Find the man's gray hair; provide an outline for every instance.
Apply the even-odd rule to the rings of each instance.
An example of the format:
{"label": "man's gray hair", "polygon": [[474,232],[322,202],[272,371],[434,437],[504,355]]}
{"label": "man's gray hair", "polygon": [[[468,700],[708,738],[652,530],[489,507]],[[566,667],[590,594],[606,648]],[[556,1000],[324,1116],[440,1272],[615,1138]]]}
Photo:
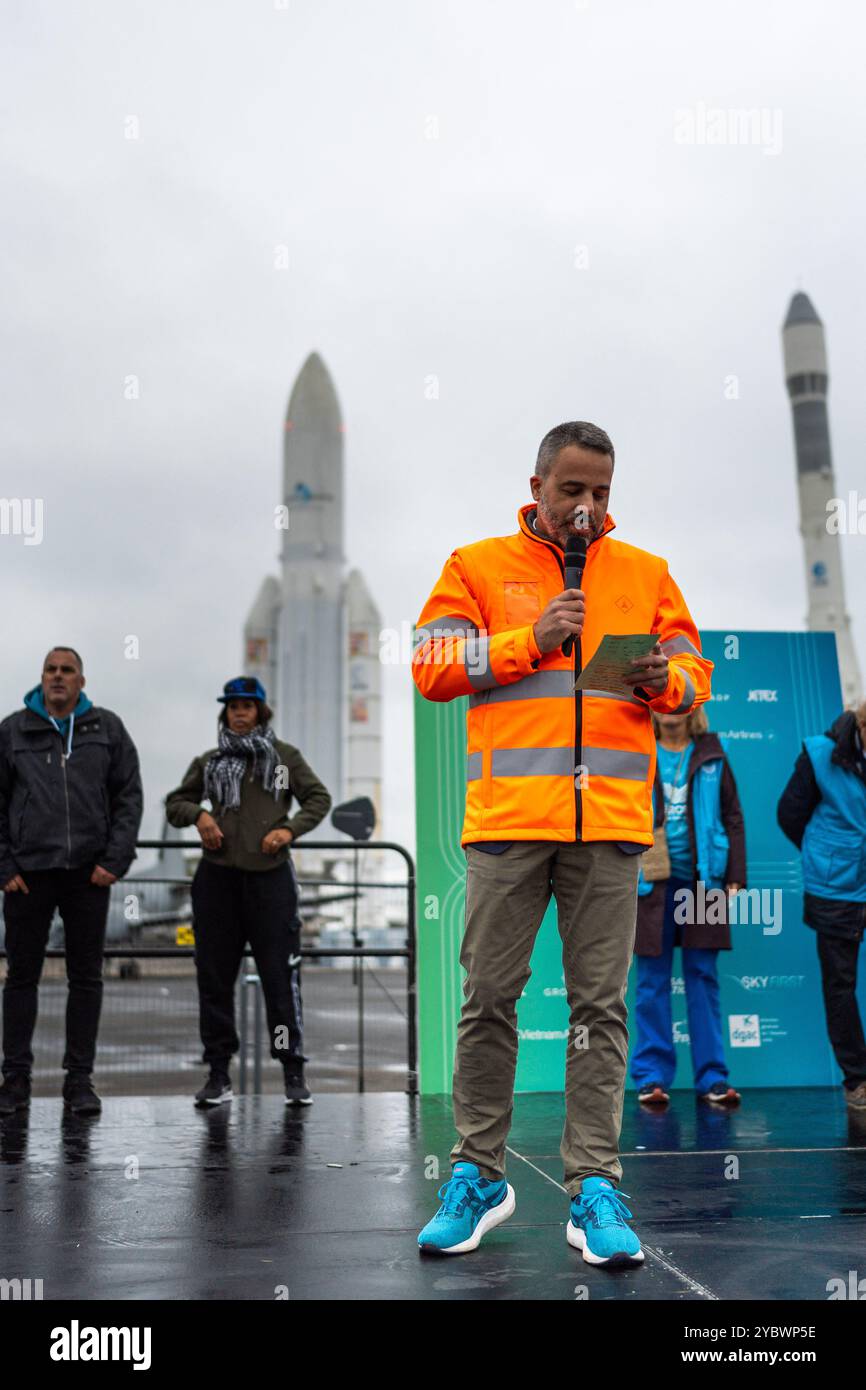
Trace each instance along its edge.
{"label": "man's gray hair", "polygon": [[568,445],[574,445],[604,454],[609,455],[613,464],[615,460],[614,448],[608,434],[599,427],[587,421],[564,422],[548,432],[541,442],[538,453],[535,471],[542,480],[546,477],[559,452]]}
{"label": "man's gray hair", "polygon": [[52,653],[58,651],[67,652],[75,657],[79,670],[79,674],[83,675],[83,660],[77,651],[73,648],[65,644],[55,644],[48,652],[43,663],[43,670],[49,658]]}

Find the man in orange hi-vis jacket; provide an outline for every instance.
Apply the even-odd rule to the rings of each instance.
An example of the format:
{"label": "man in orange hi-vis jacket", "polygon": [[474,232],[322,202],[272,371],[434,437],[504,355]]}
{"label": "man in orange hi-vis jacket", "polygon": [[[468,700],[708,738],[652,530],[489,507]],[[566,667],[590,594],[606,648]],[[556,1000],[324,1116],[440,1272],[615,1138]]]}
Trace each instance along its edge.
{"label": "man in orange hi-vis jacket", "polygon": [[[550,898],[555,895],[570,1015],[565,1086],[566,1115],[561,1150],[571,1206],[566,1238],[590,1264],[630,1266],[645,1258],[617,1187],[622,1177],[619,1149],[628,1042],[625,993],[635,934],[638,854],[653,843],[652,793],[656,755],[650,712],[684,713],[709,699],[712,663],[701,655],[699,633],[664,559],[611,537],[615,524],[608,510],[615,451],[605,431],[585,421],[559,425],[543,438],[530,484],[534,502],[519,508],[517,533],[471,543],[453,551],[419,617],[412,670],[419,691],[436,702],[468,696],[466,808],[461,840],[467,859],[465,931],[460,960],[467,973],[455,1057],[453,1100],[458,1140],[452,1152],[452,1178],[440,1189],[441,1207],[417,1238],[423,1252],[459,1253],[476,1248],[484,1234],[514,1212],[515,1196],[505,1177],[506,1142],[511,1120],[517,1048],[516,1004],[526,983],[533,944]],[[656,647],[624,677],[631,695],[575,689],[575,680],[607,634],[658,634]],[[588,541],[581,589],[564,590],[564,550],[575,532]],[[561,649],[569,635],[575,640],[568,656]]]}

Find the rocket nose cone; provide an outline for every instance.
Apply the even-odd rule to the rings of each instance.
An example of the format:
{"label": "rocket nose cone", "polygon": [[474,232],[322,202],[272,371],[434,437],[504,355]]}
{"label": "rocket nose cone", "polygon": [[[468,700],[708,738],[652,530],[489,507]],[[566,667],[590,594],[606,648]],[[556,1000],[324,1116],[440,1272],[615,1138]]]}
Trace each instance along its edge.
{"label": "rocket nose cone", "polygon": [[336,430],[342,426],[342,417],[332,377],[320,355],[315,351],[310,353],[297,377],[293,386],[286,414],[287,431],[297,425]]}
{"label": "rocket nose cone", "polygon": [[797,292],[791,300],[783,328],[787,328],[793,325],[811,323],[821,325],[821,321],[808,295],[802,292]]}

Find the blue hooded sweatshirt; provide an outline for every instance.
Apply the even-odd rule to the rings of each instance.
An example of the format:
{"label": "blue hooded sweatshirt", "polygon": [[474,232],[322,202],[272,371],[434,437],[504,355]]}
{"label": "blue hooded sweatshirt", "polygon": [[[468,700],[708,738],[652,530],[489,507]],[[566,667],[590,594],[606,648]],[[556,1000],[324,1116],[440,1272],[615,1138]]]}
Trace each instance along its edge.
{"label": "blue hooded sweatshirt", "polygon": [[53,725],[67,742],[66,755],[71,756],[75,721],[92,708],[92,703],[82,690],[75,707],[71,714],[59,719],[50,714],[45,704],[41,683],[25,694],[24,703],[26,707]]}

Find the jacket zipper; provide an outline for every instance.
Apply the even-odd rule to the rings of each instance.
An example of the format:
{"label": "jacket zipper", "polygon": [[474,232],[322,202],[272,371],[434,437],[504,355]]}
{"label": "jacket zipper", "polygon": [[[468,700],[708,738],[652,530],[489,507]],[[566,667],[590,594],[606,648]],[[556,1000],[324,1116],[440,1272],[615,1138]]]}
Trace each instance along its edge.
{"label": "jacket zipper", "polygon": [[[582,839],[582,797],[581,793],[582,727],[582,691],[576,689],[575,696],[574,776],[575,798],[575,841]],[[581,633],[574,637],[573,648],[573,670],[575,683],[582,670],[582,656]],[[564,583],[565,579],[565,566],[559,548],[537,536],[533,538],[551,550],[558,563]]]}
{"label": "jacket zipper", "polygon": [[61,757],[60,761],[63,774],[66,815],[67,839],[67,863],[66,868],[69,869],[71,865],[71,824],[68,785],[66,766],[67,760],[66,754],[62,748],[62,734],[61,737]]}
{"label": "jacket zipper", "polygon": [[[576,690],[575,695],[575,744],[574,748],[575,760],[575,841],[582,840],[582,797],[581,793],[582,771],[582,691]],[[581,641],[582,633],[575,636],[573,647],[573,664],[575,682],[582,671],[582,648]]]}

